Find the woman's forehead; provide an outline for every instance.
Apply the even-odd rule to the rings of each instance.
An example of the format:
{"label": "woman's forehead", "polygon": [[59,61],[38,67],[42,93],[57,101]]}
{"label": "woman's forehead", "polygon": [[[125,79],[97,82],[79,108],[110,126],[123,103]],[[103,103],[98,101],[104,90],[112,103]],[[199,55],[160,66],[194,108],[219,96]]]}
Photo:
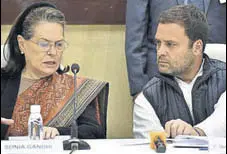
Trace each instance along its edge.
{"label": "woman's forehead", "polygon": [[62,25],[58,23],[48,22],[40,22],[34,26],[34,33],[33,37],[46,38],[44,39],[52,40],[56,40],[63,39],[63,32],[64,30]]}

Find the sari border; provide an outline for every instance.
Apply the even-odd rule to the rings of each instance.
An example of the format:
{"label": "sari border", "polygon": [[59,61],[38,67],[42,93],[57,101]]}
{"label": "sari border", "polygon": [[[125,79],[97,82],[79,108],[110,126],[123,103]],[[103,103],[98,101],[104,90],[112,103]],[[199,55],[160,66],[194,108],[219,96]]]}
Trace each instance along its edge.
{"label": "sari border", "polygon": [[[106,82],[92,79],[88,79],[86,78],[85,80],[77,90],[77,100],[76,118],[75,116],[76,119],[83,113],[86,108],[99,94],[108,83]],[[49,121],[46,125],[48,126],[55,127],[68,127],[71,125],[73,118],[73,107],[75,99],[74,100],[74,95],[72,95],[69,100],[69,103],[67,103],[63,106],[62,110],[59,111],[54,118]]]}

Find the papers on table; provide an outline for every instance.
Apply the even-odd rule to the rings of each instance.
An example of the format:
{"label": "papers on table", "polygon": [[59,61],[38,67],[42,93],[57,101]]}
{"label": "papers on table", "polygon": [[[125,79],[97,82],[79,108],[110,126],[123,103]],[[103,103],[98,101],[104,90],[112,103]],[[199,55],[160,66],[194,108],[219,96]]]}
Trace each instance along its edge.
{"label": "papers on table", "polygon": [[174,147],[185,148],[197,148],[208,147],[208,137],[194,136],[184,135],[180,135],[178,136],[173,139],[167,139],[167,142],[172,142],[172,143]]}
{"label": "papers on table", "polygon": [[[11,136],[10,135],[9,140],[17,141],[20,140],[28,140],[28,136]],[[61,141],[65,140],[70,139],[70,136],[68,135],[60,135],[62,136],[57,136],[53,139],[48,139],[51,140],[63,140]]]}

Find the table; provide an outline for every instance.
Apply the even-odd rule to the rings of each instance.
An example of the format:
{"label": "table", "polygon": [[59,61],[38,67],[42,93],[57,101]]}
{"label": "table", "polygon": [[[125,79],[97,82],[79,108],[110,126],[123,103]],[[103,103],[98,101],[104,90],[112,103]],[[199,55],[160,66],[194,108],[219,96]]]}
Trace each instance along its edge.
{"label": "table", "polygon": [[[79,150],[74,152],[74,154],[113,154],[111,153],[118,154],[157,154],[154,150],[150,148],[149,141],[145,139],[97,139],[93,140],[91,139],[89,140],[83,140],[85,141],[90,145],[91,149],[89,150]],[[167,144],[167,147],[166,154],[209,154],[209,152],[207,151],[200,151],[199,149],[195,148],[174,148],[171,144]],[[53,152],[47,154],[69,154],[70,152],[71,151],[58,152],[54,151]],[[0,141],[3,142],[8,142],[6,141]],[[37,153],[41,153],[39,152],[37,151]]]}
{"label": "table", "polygon": [[[114,153],[117,154],[132,154],[130,153],[137,154],[156,154],[156,152],[152,149],[150,148],[149,141],[148,143],[146,139],[108,139],[104,140],[84,140],[91,146],[91,150],[83,150],[77,151],[74,153],[79,154],[95,154],[93,153],[102,154]],[[175,148],[170,144],[168,144],[167,147],[166,154],[207,154],[210,152],[206,151],[200,151],[199,149],[195,148]]]}

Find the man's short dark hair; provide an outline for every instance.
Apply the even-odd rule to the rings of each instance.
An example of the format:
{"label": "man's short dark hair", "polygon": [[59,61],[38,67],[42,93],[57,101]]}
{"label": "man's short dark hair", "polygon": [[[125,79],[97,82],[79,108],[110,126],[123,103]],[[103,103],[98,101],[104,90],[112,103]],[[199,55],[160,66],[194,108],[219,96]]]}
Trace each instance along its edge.
{"label": "man's short dark hair", "polygon": [[205,14],[198,8],[193,5],[177,5],[165,11],[164,11],[160,14],[159,23],[166,24],[173,23],[178,24],[184,27],[186,35],[188,36],[191,42],[191,45],[197,40],[201,39],[203,43],[203,51],[204,51],[207,39],[208,39],[208,25]]}

